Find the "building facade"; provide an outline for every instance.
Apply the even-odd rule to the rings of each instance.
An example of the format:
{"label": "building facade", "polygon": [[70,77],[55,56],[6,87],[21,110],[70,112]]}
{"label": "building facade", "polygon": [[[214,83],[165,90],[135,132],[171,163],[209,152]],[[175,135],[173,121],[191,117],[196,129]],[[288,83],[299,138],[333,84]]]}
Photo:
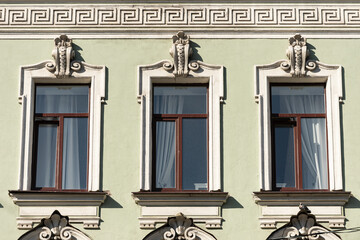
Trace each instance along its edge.
{"label": "building facade", "polygon": [[360,191],[358,138],[360,134],[357,120],[360,115],[358,88],[360,39],[360,1],[303,1],[295,3],[288,1],[153,1],[95,1],[89,0],[67,1],[0,1],[1,97],[0,136],[1,141],[0,208],[2,238],[27,240],[42,239],[143,239],[147,240],[178,239],[212,240],[217,239],[358,239],[360,235]]}

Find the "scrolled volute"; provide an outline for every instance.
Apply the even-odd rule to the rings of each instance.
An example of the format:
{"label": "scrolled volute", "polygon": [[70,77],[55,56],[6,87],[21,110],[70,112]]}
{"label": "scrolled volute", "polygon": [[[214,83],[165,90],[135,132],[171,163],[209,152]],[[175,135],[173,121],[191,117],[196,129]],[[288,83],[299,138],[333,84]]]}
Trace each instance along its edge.
{"label": "scrolled volute", "polygon": [[52,52],[52,54],[54,61],[46,64],[45,68],[46,67],[48,71],[53,72],[56,77],[62,78],[71,76],[73,71],[79,71],[82,67],[81,62],[73,61],[75,56],[75,52],[72,46],[72,40],[65,35],[62,35],[54,40],[55,46]]}
{"label": "scrolled volute", "polygon": [[317,66],[316,61],[306,60],[309,55],[309,50],[307,49],[307,45],[306,38],[303,37],[298,33],[289,38],[289,45],[286,52],[288,59],[280,64],[280,66],[284,71],[288,71],[294,77],[302,77],[307,75],[307,71],[314,71]]}
{"label": "scrolled volute", "polygon": [[174,76],[178,76],[187,77],[190,70],[195,71],[199,70],[200,64],[196,61],[190,61],[190,58],[193,52],[193,51],[190,45],[190,36],[186,35],[183,31],[180,31],[172,37],[173,41],[173,44],[169,51],[170,54],[173,58],[173,63],[167,63],[162,66],[167,71],[172,71]]}

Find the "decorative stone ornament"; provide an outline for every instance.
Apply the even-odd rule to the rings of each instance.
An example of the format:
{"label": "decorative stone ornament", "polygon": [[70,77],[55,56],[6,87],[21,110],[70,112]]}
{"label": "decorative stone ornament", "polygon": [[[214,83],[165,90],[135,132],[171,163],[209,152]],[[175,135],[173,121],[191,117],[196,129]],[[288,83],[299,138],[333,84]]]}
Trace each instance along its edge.
{"label": "decorative stone ornament", "polygon": [[178,213],[173,217],[169,217],[166,224],[150,233],[142,240],[160,240],[158,239],[165,240],[216,240],[215,237],[194,225],[192,218],[185,217],[182,213]]}
{"label": "decorative stone ornament", "polygon": [[169,62],[165,62],[163,66],[165,70],[169,71],[173,70],[173,74],[176,76],[182,76],[186,77],[189,73],[189,69],[194,71],[198,70],[199,66],[199,64],[195,61],[193,61],[189,62],[189,59],[193,52],[192,53],[192,48],[190,46],[190,36],[186,35],[183,31],[179,31],[177,34],[172,37],[173,39],[173,45],[170,49],[170,54],[173,58],[173,63]]}
{"label": "decorative stone ornament", "polygon": [[46,67],[49,71],[54,73],[56,77],[62,77],[60,78],[69,77],[71,74],[71,70],[74,71],[79,71],[81,68],[81,63],[77,61],[71,61],[75,58],[75,53],[72,47],[72,39],[69,38],[65,35],[61,35],[61,36],[55,39],[55,47],[53,51],[52,50],[52,55],[55,61],[47,64]]}
{"label": "decorative stone ornament", "polygon": [[69,218],[65,216],[62,216],[56,209],[49,218],[42,219],[40,224],[32,230],[29,231],[21,236],[18,240],[70,240],[74,239],[79,240],[91,240],[88,236],[80,231],[69,224]]}
{"label": "decorative stone ornament", "polygon": [[281,64],[281,68],[286,71],[290,69],[290,74],[293,76],[298,77],[302,77],[306,75],[306,70],[310,70],[311,71],[315,69],[317,64],[313,61],[307,61],[307,57],[309,56],[309,50],[307,49],[306,42],[306,38],[302,37],[301,35],[297,33],[293,37],[289,38],[289,46],[286,52],[286,54],[289,60],[285,61]]}
{"label": "decorative stone ornament", "polygon": [[278,239],[286,239],[307,240],[337,240],[341,239],[339,236],[331,232],[316,222],[316,219],[314,215],[310,214],[311,212],[306,206],[300,203],[299,208],[300,210],[297,215],[291,216],[289,223],[275,231],[267,238],[267,240]]}

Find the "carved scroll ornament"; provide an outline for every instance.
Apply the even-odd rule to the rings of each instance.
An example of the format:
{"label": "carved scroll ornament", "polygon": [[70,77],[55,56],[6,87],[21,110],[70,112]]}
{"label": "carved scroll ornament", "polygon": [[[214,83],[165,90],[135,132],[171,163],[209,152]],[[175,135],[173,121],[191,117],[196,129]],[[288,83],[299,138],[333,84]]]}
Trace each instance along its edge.
{"label": "carved scroll ornament", "polygon": [[189,61],[190,57],[191,56],[193,52],[191,47],[190,46],[190,36],[186,35],[183,31],[179,31],[176,35],[173,36],[173,45],[170,49],[170,54],[173,58],[173,63],[169,62],[165,62],[163,66],[165,70],[169,71],[173,70],[173,74],[176,76],[182,76],[186,77],[189,73],[189,69],[195,71],[199,69],[199,64],[195,61]]}
{"label": "carved scroll ornament", "polygon": [[73,61],[74,57],[75,57],[75,53],[72,47],[72,39],[69,38],[65,35],[61,35],[61,36],[55,39],[55,47],[53,51],[52,50],[52,55],[54,59],[54,62],[48,63],[45,67],[51,72],[53,72],[56,77],[68,77],[71,75],[71,71],[79,71],[81,68],[81,63],[77,61]]}
{"label": "carved scroll ornament", "polygon": [[174,217],[169,217],[166,224],[150,233],[142,240],[160,240],[158,239],[165,240],[216,240],[216,238],[209,233],[205,231],[193,224],[193,218],[188,218],[181,213],[177,213]]}
{"label": "carved scroll ornament", "polygon": [[300,203],[299,208],[300,210],[297,215],[292,216],[289,223],[275,231],[267,238],[267,240],[278,239],[285,238],[283,239],[306,240],[342,240],[339,236],[331,232],[317,223],[314,215],[310,214],[311,212],[306,206]]}
{"label": "carved scroll ornament", "polygon": [[286,54],[289,60],[285,61],[281,64],[281,68],[286,71],[290,69],[290,74],[293,76],[297,77],[301,77],[306,75],[306,70],[310,70],[311,71],[315,69],[317,64],[313,61],[307,60],[307,58],[309,55],[309,50],[307,49],[306,42],[306,38],[303,37],[299,34],[295,34],[293,37],[289,38],[289,46],[286,52]]}
{"label": "carved scroll ornament", "polygon": [[171,227],[170,230],[164,233],[164,240],[192,240],[196,238],[196,228],[192,227],[193,223],[192,219],[190,218],[186,218],[182,213],[178,213],[176,216],[168,219],[168,223]]}
{"label": "carved scroll ornament", "polygon": [[42,219],[40,224],[36,227],[28,232],[22,235],[18,240],[76,240],[90,240],[90,237],[80,231],[69,224],[69,218],[60,214],[56,209],[49,218]]}

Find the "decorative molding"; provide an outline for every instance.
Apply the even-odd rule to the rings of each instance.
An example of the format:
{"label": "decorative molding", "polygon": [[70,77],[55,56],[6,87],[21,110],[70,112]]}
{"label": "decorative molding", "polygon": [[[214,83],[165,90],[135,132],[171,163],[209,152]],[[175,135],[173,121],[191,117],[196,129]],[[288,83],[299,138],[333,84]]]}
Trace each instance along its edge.
{"label": "decorative molding", "polygon": [[100,191],[100,159],[101,115],[101,106],[105,99],[105,66],[96,66],[81,62],[82,70],[78,72],[72,72],[70,77],[59,78],[47,70],[47,66],[54,63],[51,61],[45,61],[40,63],[32,65],[20,67],[19,94],[18,100],[22,107],[21,138],[19,172],[19,190],[27,191],[31,190],[32,158],[33,142],[33,128],[35,93],[34,88],[36,84],[89,84],[91,93],[89,103],[90,108],[89,117],[89,145],[88,160],[89,164],[88,175],[88,181],[87,185],[89,191]]}
{"label": "decorative molding", "polygon": [[313,213],[316,214],[319,222],[328,223],[331,228],[343,228],[345,225],[344,206],[348,201],[351,195],[350,192],[337,191],[329,192],[272,192],[264,191],[262,192],[254,192],[254,200],[261,208],[261,217],[259,217],[261,228],[276,228],[277,223],[283,223],[287,222],[291,215],[295,214],[297,210],[297,206],[302,203],[312,209]]}
{"label": "decorative molding", "polygon": [[201,240],[217,240],[214,236],[198,227],[193,224],[193,219],[185,217],[183,213],[178,213],[173,217],[169,217],[165,225],[153,231],[143,238],[143,240],[156,240],[160,239],[169,240],[192,240],[196,239]]}
{"label": "decorative molding", "polygon": [[56,210],[59,210],[65,214],[68,215],[71,223],[83,223],[84,228],[99,228],[100,221],[99,210],[100,205],[104,202],[107,196],[107,192],[50,192],[28,191],[17,191],[13,190],[8,192],[13,201],[19,208],[19,217],[17,217],[17,225],[19,229],[31,229],[35,223],[39,223],[41,219],[47,216]]}
{"label": "decorative molding", "polygon": [[306,71],[306,76],[300,77],[293,77],[290,73],[283,70],[281,65],[288,60],[280,60],[274,63],[266,65],[259,65],[255,66],[255,100],[259,105],[259,139],[260,145],[259,150],[260,190],[272,191],[272,182],[271,123],[270,89],[269,86],[273,83],[302,83],[304,84],[319,83],[325,84],[326,98],[327,130],[329,181],[329,191],[339,190],[343,190],[343,179],[341,146],[340,127],[340,105],[343,95],[342,66],[336,65],[329,65],[316,61],[316,71]]}
{"label": "decorative molding", "polygon": [[191,47],[190,46],[190,36],[186,35],[183,31],[179,31],[175,36],[174,34],[172,38],[173,40],[173,45],[171,49],[170,47],[170,54],[173,58],[173,63],[169,62],[164,63],[163,66],[165,70],[169,71],[173,70],[174,77],[175,76],[182,76],[186,77],[189,73],[189,69],[195,71],[199,70],[200,65],[196,62],[198,61],[189,61],[189,59],[193,52]]}
{"label": "decorative molding", "polygon": [[56,209],[49,218],[43,218],[38,226],[26,233],[21,236],[18,240],[67,240],[71,239],[84,240],[92,240],[86,234],[75,228],[69,224],[69,218],[66,216],[62,216]]}
{"label": "decorative molding", "polygon": [[342,240],[339,236],[333,233],[319,224],[317,222],[315,215],[310,214],[311,212],[304,204],[300,203],[299,207],[300,211],[295,215],[291,216],[289,223],[277,230],[270,234],[267,240],[276,239],[293,239],[314,240]]}
{"label": "decorative molding", "polygon": [[221,207],[226,201],[229,195],[225,192],[212,192],[174,193],[144,192],[133,192],[132,195],[136,203],[141,206],[141,215],[139,218],[140,228],[145,229],[150,229],[155,228],[156,224],[165,223],[168,216],[174,215],[178,212],[182,212],[192,217],[195,223],[205,223],[207,229],[216,228],[221,228],[222,221],[221,212]]}
{"label": "decorative molding", "polygon": [[307,62],[307,58],[309,55],[309,50],[307,49],[306,42],[306,38],[302,37],[301,35],[297,33],[292,37],[289,38],[289,46],[286,52],[287,58],[288,56],[289,61],[285,61],[281,63],[281,68],[286,71],[290,69],[290,74],[294,77],[302,77],[306,75],[306,70],[313,70],[317,67],[316,62],[309,60]]}
{"label": "decorative molding", "polygon": [[137,4],[54,4],[48,5],[0,4],[0,38],[49,38],[49,34],[59,34],[65,32],[69,35],[79,37],[91,37],[102,38],[107,37],[134,38],[167,38],[174,30],[181,29],[191,32],[192,37],[223,38],[260,37],[273,38],[283,37],[293,32],[300,32],[312,37],[341,37],[360,38],[360,3],[334,3],[330,5],[325,3],[317,4],[312,3],[300,4],[291,4],[287,3],[281,4],[272,3],[262,4],[235,3],[213,4],[199,4],[201,3],[174,5],[161,3],[149,5],[139,3]]}
{"label": "decorative molding", "polygon": [[52,55],[55,61],[51,63],[46,64],[46,67],[49,71],[54,73],[56,77],[69,77],[71,74],[71,70],[74,71],[78,71],[82,68],[81,62],[75,61],[73,61],[73,60],[75,56],[75,52],[72,48],[72,39],[68,38],[68,36],[64,35],[60,35],[62,36],[58,37],[54,40],[55,44],[55,47],[53,51],[52,50]]}

